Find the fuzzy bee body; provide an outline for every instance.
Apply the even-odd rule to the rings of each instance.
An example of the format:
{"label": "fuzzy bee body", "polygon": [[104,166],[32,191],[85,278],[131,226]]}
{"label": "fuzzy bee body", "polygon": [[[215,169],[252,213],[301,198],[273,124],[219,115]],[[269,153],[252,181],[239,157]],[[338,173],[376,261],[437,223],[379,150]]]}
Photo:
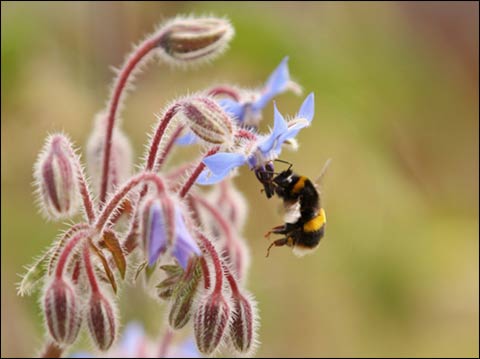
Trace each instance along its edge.
{"label": "fuzzy bee body", "polygon": [[324,209],[321,206],[320,196],[313,183],[309,178],[295,174],[289,168],[273,178],[275,192],[279,197],[283,199],[285,207],[291,207],[298,203],[299,215],[294,222],[274,227],[266,236],[268,236],[272,233],[284,235],[284,237],[274,241],[268,249],[268,251],[274,246],[288,246],[293,248],[294,254],[301,256],[311,252],[318,247],[318,245],[325,232],[326,222],[326,217]]}

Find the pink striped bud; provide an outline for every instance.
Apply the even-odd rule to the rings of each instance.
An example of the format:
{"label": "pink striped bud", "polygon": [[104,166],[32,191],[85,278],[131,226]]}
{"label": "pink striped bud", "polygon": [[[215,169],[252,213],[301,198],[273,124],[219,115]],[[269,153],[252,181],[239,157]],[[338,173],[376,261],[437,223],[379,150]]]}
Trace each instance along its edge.
{"label": "pink striped bud", "polygon": [[[132,151],[130,142],[119,126],[115,126],[112,136],[112,143],[107,189],[107,193],[111,192],[129,178],[133,166]],[[96,115],[94,122],[94,127],[88,140],[86,148],[87,169],[92,181],[93,187],[97,194],[100,190],[103,161],[105,135],[106,129],[106,114],[102,112]]]}
{"label": "pink striped bud", "polygon": [[203,18],[177,18],[168,23],[160,30],[162,33],[158,44],[161,50],[160,54],[164,60],[174,65],[179,65],[192,63],[196,63],[209,60],[221,54],[226,48],[234,33],[232,26],[227,20],[209,17]]}
{"label": "pink striped bud", "polygon": [[87,321],[90,334],[93,341],[100,350],[106,350],[110,348],[116,336],[117,327],[113,304],[104,296],[100,293],[93,293],[90,300],[87,310]]}
{"label": "pink striped bud", "polygon": [[251,351],[255,343],[255,324],[256,308],[252,300],[238,293],[239,294],[233,295],[233,309],[235,313],[232,320],[230,328],[230,339],[235,349],[239,352],[245,354]]}
{"label": "pink striped bud", "polygon": [[141,236],[149,266],[153,266],[161,254],[165,253],[168,245],[172,245],[174,241],[175,231],[175,211],[173,199],[166,195],[161,195],[158,197],[149,197],[144,200],[140,211],[141,221]]}
{"label": "pink striped bud", "polygon": [[67,282],[63,279],[55,279],[48,287],[45,292],[43,302],[48,331],[54,340],[60,344],[72,344],[77,338],[81,324],[81,318],[78,305],[72,285]]}
{"label": "pink striped bud", "polygon": [[229,322],[231,311],[228,303],[221,293],[212,293],[205,298],[198,308],[194,315],[194,332],[198,349],[204,354],[211,354],[217,349],[223,338]]}
{"label": "pink striped bud", "polygon": [[67,218],[75,214],[78,209],[79,202],[78,177],[78,170],[76,167],[76,158],[70,140],[61,134],[56,134],[49,137],[35,165],[35,177],[42,207],[49,218],[56,219]]}
{"label": "pink striped bud", "polygon": [[219,105],[213,100],[207,97],[197,97],[185,101],[182,105],[180,113],[182,114],[191,130],[201,139],[210,144],[232,144],[234,137],[234,126],[233,121]]}

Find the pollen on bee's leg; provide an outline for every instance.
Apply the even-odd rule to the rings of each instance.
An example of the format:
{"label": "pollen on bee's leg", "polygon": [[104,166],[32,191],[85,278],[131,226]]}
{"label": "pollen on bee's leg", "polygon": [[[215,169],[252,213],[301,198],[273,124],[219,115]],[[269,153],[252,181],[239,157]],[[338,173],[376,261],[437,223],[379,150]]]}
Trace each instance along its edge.
{"label": "pollen on bee's leg", "polygon": [[277,246],[283,246],[288,244],[288,238],[281,238],[271,243],[267,250],[266,258],[270,257],[269,256],[270,251],[272,247]]}

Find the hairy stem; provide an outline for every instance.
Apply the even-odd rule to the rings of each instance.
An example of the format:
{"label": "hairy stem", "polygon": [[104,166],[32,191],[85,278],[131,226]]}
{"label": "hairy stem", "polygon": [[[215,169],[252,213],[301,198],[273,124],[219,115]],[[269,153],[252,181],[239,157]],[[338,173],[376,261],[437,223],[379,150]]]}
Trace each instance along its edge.
{"label": "hairy stem", "polygon": [[88,230],[81,230],[73,236],[64,247],[59,259],[57,263],[55,275],[57,279],[62,279],[63,272],[69,256],[78,243],[83,239],[88,237]]}
{"label": "hairy stem", "polygon": [[148,54],[154,49],[156,48],[163,35],[159,33],[154,38],[150,38],[144,41],[140,46],[135,49],[133,54],[130,56],[121,70],[114,85],[108,107],[108,116],[105,136],[103,157],[102,176],[100,194],[100,203],[103,204],[106,199],[111,151],[113,130],[114,128],[116,117],[121,101],[124,96],[124,91],[134,70],[141,61]]}
{"label": "hairy stem", "polygon": [[122,201],[129,193],[132,190],[139,184],[144,184],[144,182],[149,182],[153,183],[156,187],[157,191],[160,193],[164,191],[165,187],[161,178],[157,175],[153,173],[149,172],[143,172],[133,177],[115,193],[108,203],[106,204],[98,218],[95,227],[98,233],[102,232],[110,217]]}
{"label": "hairy stem", "polygon": [[99,293],[99,287],[94,270],[92,265],[90,256],[89,243],[85,243],[85,244],[83,248],[83,256],[85,268],[87,275],[88,280],[93,294]]}
{"label": "hairy stem", "polygon": [[[203,162],[203,158],[202,160],[197,166],[193,172],[183,186],[180,191],[180,197],[185,197],[185,196],[188,192],[199,176],[205,167],[205,165]],[[210,149],[204,157],[205,158],[218,152],[220,148],[219,146],[215,146],[214,148]]]}
{"label": "hairy stem", "polygon": [[214,266],[215,272],[215,282],[214,293],[220,293],[222,289],[223,281],[223,273],[222,264],[219,256],[215,248],[211,242],[201,233],[197,233],[197,236],[201,243],[202,247],[208,254],[212,260]]}

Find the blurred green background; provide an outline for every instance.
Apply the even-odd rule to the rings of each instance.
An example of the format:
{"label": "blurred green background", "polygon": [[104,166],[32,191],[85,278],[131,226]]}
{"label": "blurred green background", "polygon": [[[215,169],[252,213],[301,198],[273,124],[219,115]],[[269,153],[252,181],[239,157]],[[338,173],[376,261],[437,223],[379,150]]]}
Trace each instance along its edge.
{"label": "blurred green background", "polygon": [[[263,232],[282,222],[279,200],[268,200],[259,193],[260,185],[246,169],[236,181],[252,206],[245,235],[251,247],[252,261],[248,286],[258,300],[261,317],[259,356],[375,356],[479,356],[478,134],[478,62],[479,40],[478,3],[273,3],[147,2],[17,3],[1,1],[1,145],[2,195],[1,204],[2,278],[1,356],[32,356],[41,346],[44,331],[36,296],[21,298],[15,295],[16,274],[50,243],[61,226],[42,220],[32,199],[32,166],[47,133],[62,129],[83,149],[96,112],[104,106],[112,77],[111,66],[120,66],[131,46],[154,28],[159,21],[181,13],[226,15],[237,29],[230,51],[212,64],[187,73],[152,64],[137,78],[137,90],[128,98],[123,116],[124,128],[131,138],[137,155],[141,155],[154,116],[170,99],[223,81],[249,87],[260,85],[285,55],[290,55],[290,71],[306,92],[315,91],[317,112],[312,127],[299,134],[300,151],[282,153],[282,159],[293,162],[298,172],[315,178],[327,157],[334,159],[323,184],[324,202],[329,222],[326,237],[315,254],[298,260],[287,248],[275,249],[267,260]],[[122,323],[132,319],[143,321],[150,334],[155,335],[165,326],[162,311],[158,304],[130,287],[121,294]],[[287,93],[276,100],[282,113],[295,114],[303,99]],[[265,111],[265,126],[271,123],[273,108],[271,104]]]}

